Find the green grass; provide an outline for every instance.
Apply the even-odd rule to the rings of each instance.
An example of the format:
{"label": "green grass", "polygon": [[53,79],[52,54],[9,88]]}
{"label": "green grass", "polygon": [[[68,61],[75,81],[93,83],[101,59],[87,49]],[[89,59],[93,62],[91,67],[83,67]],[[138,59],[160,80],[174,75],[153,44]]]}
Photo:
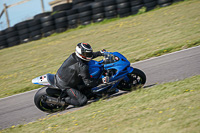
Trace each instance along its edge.
{"label": "green grass", "polygon": [[0,98],[38,88],[39,86],[31,84],[31,80],[34,78],[49,72],[51,73],[55,73],[62,63],[75,49],[76,44],[80,42],[89,42],[93,47],[94,51],[105,49],[109,51],[117,51],[121,53],[132,62],[141,60],[171,52],[195,46],[200,45],[200,6],[200,0],[192,0],[190,1],[181,2],[168,7],[158,9],[138,15],[131,16],[127,18],[108,20],[98,24],[92,24],[88,26],[82,26],[76,29],[69,30],[60,34],[55,34],[50,37],[13,47],[0,50],[0,82],[1,86],[0,91]]}
{"label": "green grass", "polygon": [[101,100],[97,102],[91,104],[86,107],[76,111],[61,114],[53,115],[40,119],[32,123],[27,124],[23,125],[13,126],[11,128],[0,131],[2,133],[19,133],[23,132],[40,133],[60,133],[64,132],[71,133],[113,133],[131,133],[135,132],[144,133],[144,132],[153,133],[157,132],[164,133],[198,133],[200,130],[200,103],[199,105],[200,97],[200,75],[179,81],[168,83],[162,84],[149,88],[144,89],[140,89],[124,95],[107,100]]}

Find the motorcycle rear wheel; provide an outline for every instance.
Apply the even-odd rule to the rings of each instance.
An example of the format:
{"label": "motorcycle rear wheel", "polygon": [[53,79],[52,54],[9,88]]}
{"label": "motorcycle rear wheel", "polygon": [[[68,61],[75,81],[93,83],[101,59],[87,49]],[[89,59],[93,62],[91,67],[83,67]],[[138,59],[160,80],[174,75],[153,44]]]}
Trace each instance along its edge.
{"label": "motorcycle rear wheel", "polygon": [[131,71],[133,72],[128,74],[129,82],[126,82],[123,80],[119,83],[118,88],[121,90],[126,91],[130,91],[134,90],[138,88],[141,88],[146,82],[146,76],[144,72],[139,69],[135,68],[133,69],[135,70]]}
{"label": "motorcycle rear wheel", "polygon": [[52,113],[64,110],[66,107],[67,106],[61,106],[57,105],[49,104],[45,102],[45,97],[48,96],[47,91],[45,91],[49,88],[48,87],[44,87],[37,91],[36,95],[35,93],[34,102],[36,106],[39,110],[44,111],[42,112]]}

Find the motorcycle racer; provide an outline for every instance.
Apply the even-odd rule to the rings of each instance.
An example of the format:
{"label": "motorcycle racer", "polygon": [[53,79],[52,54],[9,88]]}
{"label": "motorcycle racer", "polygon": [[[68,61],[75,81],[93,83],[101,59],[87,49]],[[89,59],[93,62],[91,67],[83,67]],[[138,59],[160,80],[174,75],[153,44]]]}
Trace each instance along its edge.
{"label": "motorcycle racer", "polygon": [[66,105],[67,104],[68,104],[76,106],[82,106],[86,104],[87,102],[87,96],[80,92],[81,87],[82,88],[87,87],[91,88],[96,86],[103,81],[106,82],[108,82],[108,80],[102,79],[93,79],[90,77],[88,64],[87,63],[91,60],[99,56],[103,56],[105,51],[106,50],[102,50],[97,52],[93,52],[92,47],[87,43],[78,43],[76,47],[76,48],[75,52],[70,55],[63,63],[58,70],[55,77],[56,79],[56,84],[60,89],[65,90],[65,94],[66,92],[69,97],[65,98]]}

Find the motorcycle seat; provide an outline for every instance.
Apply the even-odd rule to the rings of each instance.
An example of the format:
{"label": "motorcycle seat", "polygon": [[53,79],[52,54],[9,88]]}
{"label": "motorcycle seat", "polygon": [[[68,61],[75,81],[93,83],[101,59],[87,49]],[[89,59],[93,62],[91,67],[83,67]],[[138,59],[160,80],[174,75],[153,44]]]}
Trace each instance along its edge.
{"label": "motorcycle seat", "polygon": [[53,87],[58,88],[56,85],[55,76],[55,74],[52,74],[48,73],[47,75],[47,79],[48,81]]}

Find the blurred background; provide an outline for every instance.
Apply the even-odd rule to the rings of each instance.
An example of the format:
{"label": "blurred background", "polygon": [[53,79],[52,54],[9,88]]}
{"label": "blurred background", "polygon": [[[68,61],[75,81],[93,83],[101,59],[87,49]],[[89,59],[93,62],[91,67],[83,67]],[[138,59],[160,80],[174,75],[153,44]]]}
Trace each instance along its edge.
{"label": "blurred background", "polygon": [[[25,20],[30,19],[35,15],[43,12],[42,9],[42,7],[41,0],[27,0],[25,2],[15,6],[13,6],[7,9],[11,27],[15,25],[15,24]],[[0,14],[4,8],[4,4],[8,5],[7,6],[20,2],[25,1],[23,0],[0,0]],[[3,13],[2,17],[0,19],[0,30],[6,29],[7,27],[7,25],[5,13]],[[53,0],[43,0],[45,13],[47,11],[51,11],[51,5],[50,7],[49,2],[55,1]]]}

